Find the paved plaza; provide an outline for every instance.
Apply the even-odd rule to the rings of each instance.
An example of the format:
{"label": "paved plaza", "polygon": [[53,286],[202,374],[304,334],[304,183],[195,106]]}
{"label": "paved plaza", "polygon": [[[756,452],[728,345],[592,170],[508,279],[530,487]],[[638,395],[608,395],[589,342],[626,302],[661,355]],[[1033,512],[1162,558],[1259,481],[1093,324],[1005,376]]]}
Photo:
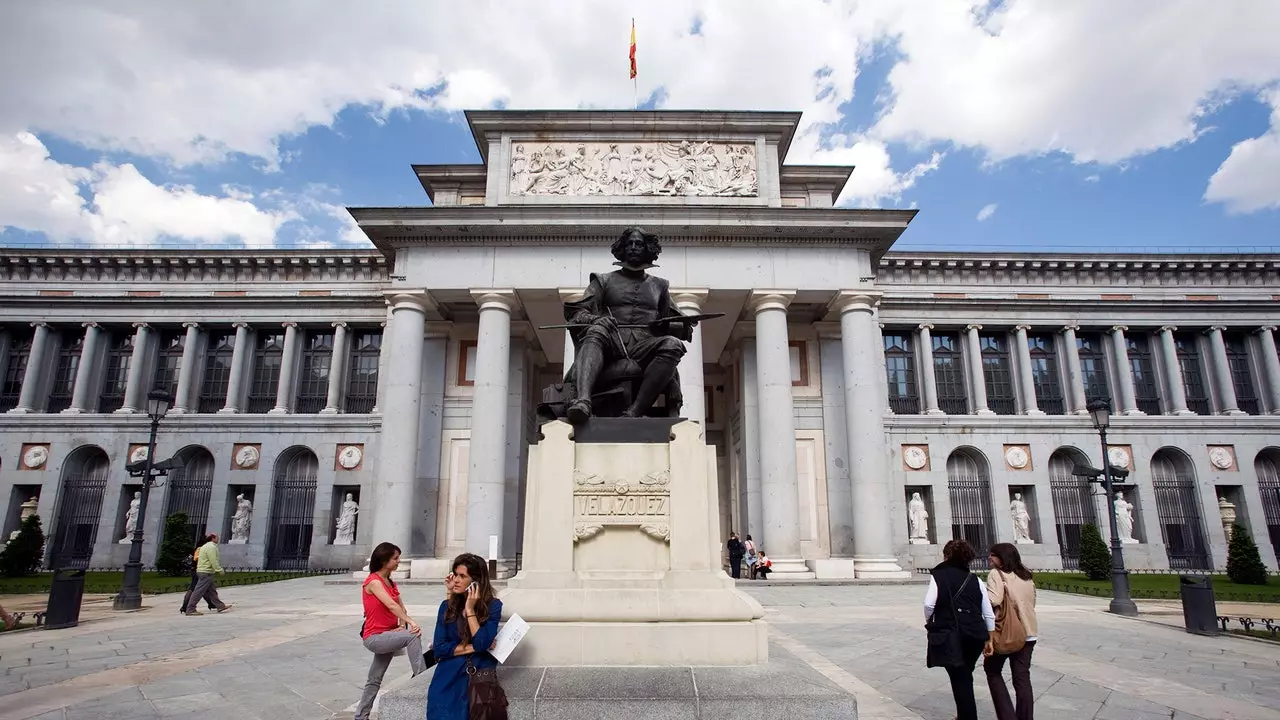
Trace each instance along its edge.
{"label": "paved plaza", "polygon": [[[195,718],[235,720],[350,717],[370,658],[356,637],[359,624],[358,586],[320,577],[226,590],[223,598],[237,605],[230,614],[180,617],[177,595],[148,598],[148,610],[94,620],[72,629],[0,635],[0,720]],[[1229,638],[1199,638],[1165,625],[1113,617],[1102,613],[1106,600],[1042,592],[1039,597],[1041,641],[1034,654],[1033,682],[1038,696],[1036,715],[1040,720],[1093,718],[1118,720],[1247,718],[1280,719],[1280,645]],[[793,654],[859,697],[860,718],[904,720],[953,718],[945,672],[923,668],[922,586],[851,586],[747,587],[768,609],[774,652]],[[439,586],[405,585],[404,596],[414,617],[428,623],[442,592]],[[397,658],[383,689],[407,683],[408,664]],[[978,697],[984,717],[994,716],[979,670]]]}

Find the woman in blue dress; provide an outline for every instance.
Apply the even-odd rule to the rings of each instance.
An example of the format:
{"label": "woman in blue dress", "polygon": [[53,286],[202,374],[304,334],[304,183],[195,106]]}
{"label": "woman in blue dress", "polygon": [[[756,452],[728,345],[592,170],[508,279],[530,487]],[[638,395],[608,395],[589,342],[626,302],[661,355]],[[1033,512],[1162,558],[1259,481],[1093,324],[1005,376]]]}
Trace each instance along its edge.
{"label": "woman in blue dress", "polygon": [[469,715],[468,698],[468,660],[478,670],[497,667],[498,662],[486,651],[491,647],[498,632],[503,603],[494,597],[485,559],[467,552],[454,559],[452,573],[445,579],[449,596],[439,607],[432,646],[437,663],[428,691],[426,720],[467,720]]}

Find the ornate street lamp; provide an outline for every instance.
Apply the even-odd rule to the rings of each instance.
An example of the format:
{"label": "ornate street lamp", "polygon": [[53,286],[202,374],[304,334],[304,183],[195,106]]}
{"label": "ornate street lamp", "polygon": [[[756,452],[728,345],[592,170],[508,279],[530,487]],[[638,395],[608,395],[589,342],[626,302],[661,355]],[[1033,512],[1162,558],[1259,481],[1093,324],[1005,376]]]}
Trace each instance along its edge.
{"label": "ornate street lamp", "polygon": [[1113,481],[1113,470],[1108,454],[1107,433],[1110,417],[1110,403],[1105,400],[1095,400],[1088,403],[1087,408],[1094,426],[1099,432],[1102,449],[1102,468],[1101,473],[1106,494],[1111,542],[1113,600],[1110,604],[1110,612],[1121,615],[1138,616],[1138,610],[1131,597],[1128,575],[1124,565],[1122,546],[1117,527]]}
{"label": "ornate street lamp", "polygon": [[[150,419],[150,433],[146,458],[140,463],[131,464],[127,468],[130,474],[142,477],[142,487],[137,516],[128,560],[124,567],[124,576],[121,590],[114,599],[114,610],[133,610],[141,608],[142,600],[140,585],[142,569],[141,561],[143,538],[143,532],[150,489],[158,484],[154,473],[158,464],[154,462],[157,434],[160,421],[167,413],[172,403],[172,397],[163,389],[154,389],[147,395],[146,406],[147,414]],[[167,470],[172,463],[166,460],[163,464]]]}

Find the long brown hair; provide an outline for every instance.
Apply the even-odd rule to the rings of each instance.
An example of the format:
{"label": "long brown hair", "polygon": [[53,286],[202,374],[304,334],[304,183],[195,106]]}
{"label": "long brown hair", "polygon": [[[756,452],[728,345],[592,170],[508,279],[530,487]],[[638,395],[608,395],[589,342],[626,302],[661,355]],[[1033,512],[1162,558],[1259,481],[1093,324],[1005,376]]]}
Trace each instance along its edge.
{"label": "long brown hair", "polygon": [[[478,587],[478,596],[475,608],[476,619],[481,626],[488,620],[489,607],[494,599],[494,595],[489,576],[487,562],[476,554],[465,553],[456,557],[450,567],[455,571],[460,566],[465,567],[472,580]],[[464,613],[466,595],[450,593],[445,616],[445,621],[457,621],[462,643],[468,643],[471,639],[469,624],[465,622]]]}
{"label": "long brown hair", "polygon": [[989,554],[996,557],[999,561],[1000,569],[1004,572],[1013,574],[1024,580],[1030,581],[1033,577],[1031,571],[1025,567],[1021,559],[1020,554],[1016,546],[1010,543],[997,543],[991,547]]}

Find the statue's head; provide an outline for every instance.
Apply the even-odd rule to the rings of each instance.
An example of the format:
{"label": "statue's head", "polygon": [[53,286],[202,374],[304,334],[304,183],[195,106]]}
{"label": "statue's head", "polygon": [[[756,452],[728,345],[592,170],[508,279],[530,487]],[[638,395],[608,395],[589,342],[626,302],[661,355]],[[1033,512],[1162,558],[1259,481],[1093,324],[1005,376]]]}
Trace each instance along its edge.
{"label": "statue's head", "polygon": [[641,228],[632,227],[626,229],[611,246],[611,252],[620,265],[636,268],[645,268],[653,265],[662,251],[659,238],[655,235],[647,233]]}

